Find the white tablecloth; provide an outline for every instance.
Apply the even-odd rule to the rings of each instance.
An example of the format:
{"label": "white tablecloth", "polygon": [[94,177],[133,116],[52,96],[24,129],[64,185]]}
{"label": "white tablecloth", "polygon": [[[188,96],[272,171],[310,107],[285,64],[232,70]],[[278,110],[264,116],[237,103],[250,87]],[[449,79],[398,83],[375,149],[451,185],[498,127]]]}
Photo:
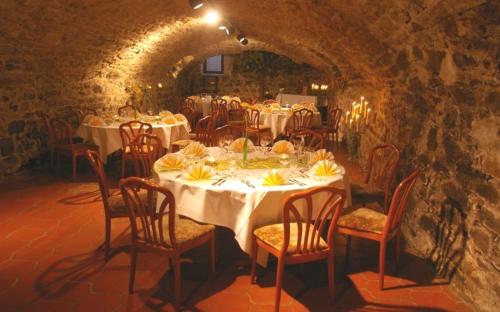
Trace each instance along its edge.
{"label": "white tablecloth", "polygon": [[[292,125],[292,121],[291,117],[288,112],[265,113],[261,112],[260,117],[260,123],[266,127],[270,127],[272,134],[274,140],[279,134],[283,133],[287,125],[291,127]],[[318,112],[314,112],[312,117],[311,126],[321,126],[321,114]]]}
{"label": "white tablecloth", "polygon": [[[122,144],[119,129],[119,123],[106,126],[93,126],[86,124],[81,124],[77,130],[76,135],[83,138],[85,140],[91,142],[99,147],[99,152],[102,160],[106,162],[108,156],[122,148]],[[153,128],[153,134],[159,137],[164,148],[170,148],[172,143],[178,140],[189,139],[190,126],[188,122],[184,121],[173,125],[159,124],[152,124]]]}
{"label": "white tablecloth", "polygon": [[[226,227],[234,231],[236,240],[243,251],[250,253],[252,233],[254,229],[266,225],[282,222],[282,211],[284,200],[291,194],[297,191],[324,185],[331,185],[347,190],[347,200],[346,205],[350,205],[351,201],[349,182],[343,166],[339,175],[319,179],[315,178],[296,178],[302,182],[306,183],[306,187],[295,184],[280,186],[262,186],[262,177],[266,170],[238,170],[235,178],[227,181],[221,186],[213,186],[211,181],[189,181],[180,176],[180,171],[162,172],[157,172],[161,185],[169,189],[175,197],[177,213],[188,217],[197,221]],[[222,157],[220,148],[209,148],[209,153],[217,158]],[[240,181],[241,177],[246,177],[256,187],[252,188]],[[248,156],[253,158],[253,152]]]}
{"label": "white tablecloth", "polygon": [[304,102],[315,103],[313,104],[317,105],[317,97],[315,96],[307,96],[295,94],[278,94],[276,100],[283,106],[287,104],[291,106],[294,104],[296,104]]}
{"label": "white tablecloth", "polygon": [[193,99],[195,102],[197,112],[198,111],[203,113],[203,116],[208,116],[211,112],[211,103],[212,97],[210,96],[203,97],[199,96],[190,96],[189,98]]}

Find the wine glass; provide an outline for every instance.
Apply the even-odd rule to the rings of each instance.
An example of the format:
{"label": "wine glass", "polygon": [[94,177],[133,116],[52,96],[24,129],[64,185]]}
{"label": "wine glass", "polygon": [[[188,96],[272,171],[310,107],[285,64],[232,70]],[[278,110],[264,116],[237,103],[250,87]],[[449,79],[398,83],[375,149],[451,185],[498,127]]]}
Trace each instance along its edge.
{"label": "wine glass", "polygon": [[281,165],[285,168],[287,168],[289,166],[290,162],[290,158],[288,154],[281,154],[279,161]]}
{"label": "wine glass", "polygon": [[298,167],[298,159],[296,158],[290,158],[289,163],[290,171],[291,175],[293,175],[295,174]]}
{"label": "wine glass", "polygon": [[265,135],[260,138],[260,145],[264,152],[266,153],[268,150],[268,145],[272,142],[272,138],[268,135]]}
{"label": "wine glass", "polygon": [[301,154],[303,150],[304,144],[304,140],[303,136],[297,136],[292,138],[292,143],[297,154]]}

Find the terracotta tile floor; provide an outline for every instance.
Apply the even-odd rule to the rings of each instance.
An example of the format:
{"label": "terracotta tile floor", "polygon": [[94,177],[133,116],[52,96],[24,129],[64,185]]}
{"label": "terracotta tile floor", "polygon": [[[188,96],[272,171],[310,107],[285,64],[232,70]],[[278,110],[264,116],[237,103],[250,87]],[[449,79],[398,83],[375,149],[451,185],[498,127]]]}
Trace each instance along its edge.
{"label": "terracotta tile floor", "polygon": [[[11,178],[0,186],[0,311],[115,311],[172,310],[172,276],[164,257],[145,253],[139,255],[135,294],[128,295],[129,256],[127,245],[129,241],[128,220],[114,220],[112,231],[113,257],[105,264],[101,247],[104,238],[103,212],[96,184],[88,167],[79,173],[83,182],[72,183],[66,178],[38,169]],[[333,306],[328,305],[325,262],[299,266],[286,267],[281,307],[282,311],[465,311],[472,309],[450,291],[446,282],[434,277],[433,269],[423,260],[409,254],[404,254],[399,272],[394,272],[394,263],[389,256],[385,292],[377,289],[377,244],[354,240],[349,275],[344,274],[344,240],[339,236],[336,272],[336,287],[337,303]],[[274,299],[274,264],[260,271],[259,285],[250,285],[248,259],[238,248],[229,229],[217,228],[218,264],[217,275],[208,277],[207,248],[201,248],[185,256],[194,260],[183,265],[183,292],[185,309],[191,311],[271,311]],[[348,165],[351,180],[359,180],[362,175],[358,168]],[[344,158],[339,155],[338,159],[346,165]],[[116,166],[110,170],[117,173]]]}

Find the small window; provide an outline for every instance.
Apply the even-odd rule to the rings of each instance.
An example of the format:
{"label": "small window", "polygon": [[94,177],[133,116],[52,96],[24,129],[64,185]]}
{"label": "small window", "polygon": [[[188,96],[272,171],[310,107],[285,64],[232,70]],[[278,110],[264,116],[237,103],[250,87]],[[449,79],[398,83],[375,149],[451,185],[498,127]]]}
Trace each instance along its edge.
{"label": "small window", "polygon": [[217,55],[208,58],[204,61],[203,66],[203,74],[208,75],[223,75],[224,73],[224,59],[223,55]]}

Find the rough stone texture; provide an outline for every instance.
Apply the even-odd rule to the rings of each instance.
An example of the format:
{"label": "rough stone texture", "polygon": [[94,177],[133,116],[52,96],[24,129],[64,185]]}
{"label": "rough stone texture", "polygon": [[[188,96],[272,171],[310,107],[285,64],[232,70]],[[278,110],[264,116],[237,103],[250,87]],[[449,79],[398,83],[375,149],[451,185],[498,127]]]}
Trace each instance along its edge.
{"label": "rough stone texture", "polygon": [[288,56],[298,63],[308,63],[327,75],[332,88],[329,97],[344,107],[363,94],[374,106],[374,121],[361,141],[364,153],[376,142],[393,142],[402,148],[402,160],[398,178],[402,178],[414,168],[420,168],[422,172],[403,226],[406,241],[416,252],[433,260],[438,272],[450,278],[454,286],[480,310],[494,310],[499,304],[500,267],[498,254],[500,213],[498,209],[499,162],[499,61],[500,13],[498,1],[470,0],[466,1],[442,0],[329,1],[325,0],[289,1],[245,1],[221,0],[216,2],[221,12],[250,38],[250,45],[243,47],[213,27],[203,25],[200,12],[191,10],[186,1],[134,0],[99,1],[91,0],[39,0],[23,1],[5,0],[0,2],[0,173],[14,172],[43,150],[43,127],[39,117],[40,112],[64,115],[69,108],[77,106],[119,106],[131,97],[126,88],[133,85],[156,85],[160,81],[165,87],[157,91],[157,105],[172,105],[162,100],[174,96],[175,75],[188,64],[218,53],[236,53],[246,50],[264,50]]}

